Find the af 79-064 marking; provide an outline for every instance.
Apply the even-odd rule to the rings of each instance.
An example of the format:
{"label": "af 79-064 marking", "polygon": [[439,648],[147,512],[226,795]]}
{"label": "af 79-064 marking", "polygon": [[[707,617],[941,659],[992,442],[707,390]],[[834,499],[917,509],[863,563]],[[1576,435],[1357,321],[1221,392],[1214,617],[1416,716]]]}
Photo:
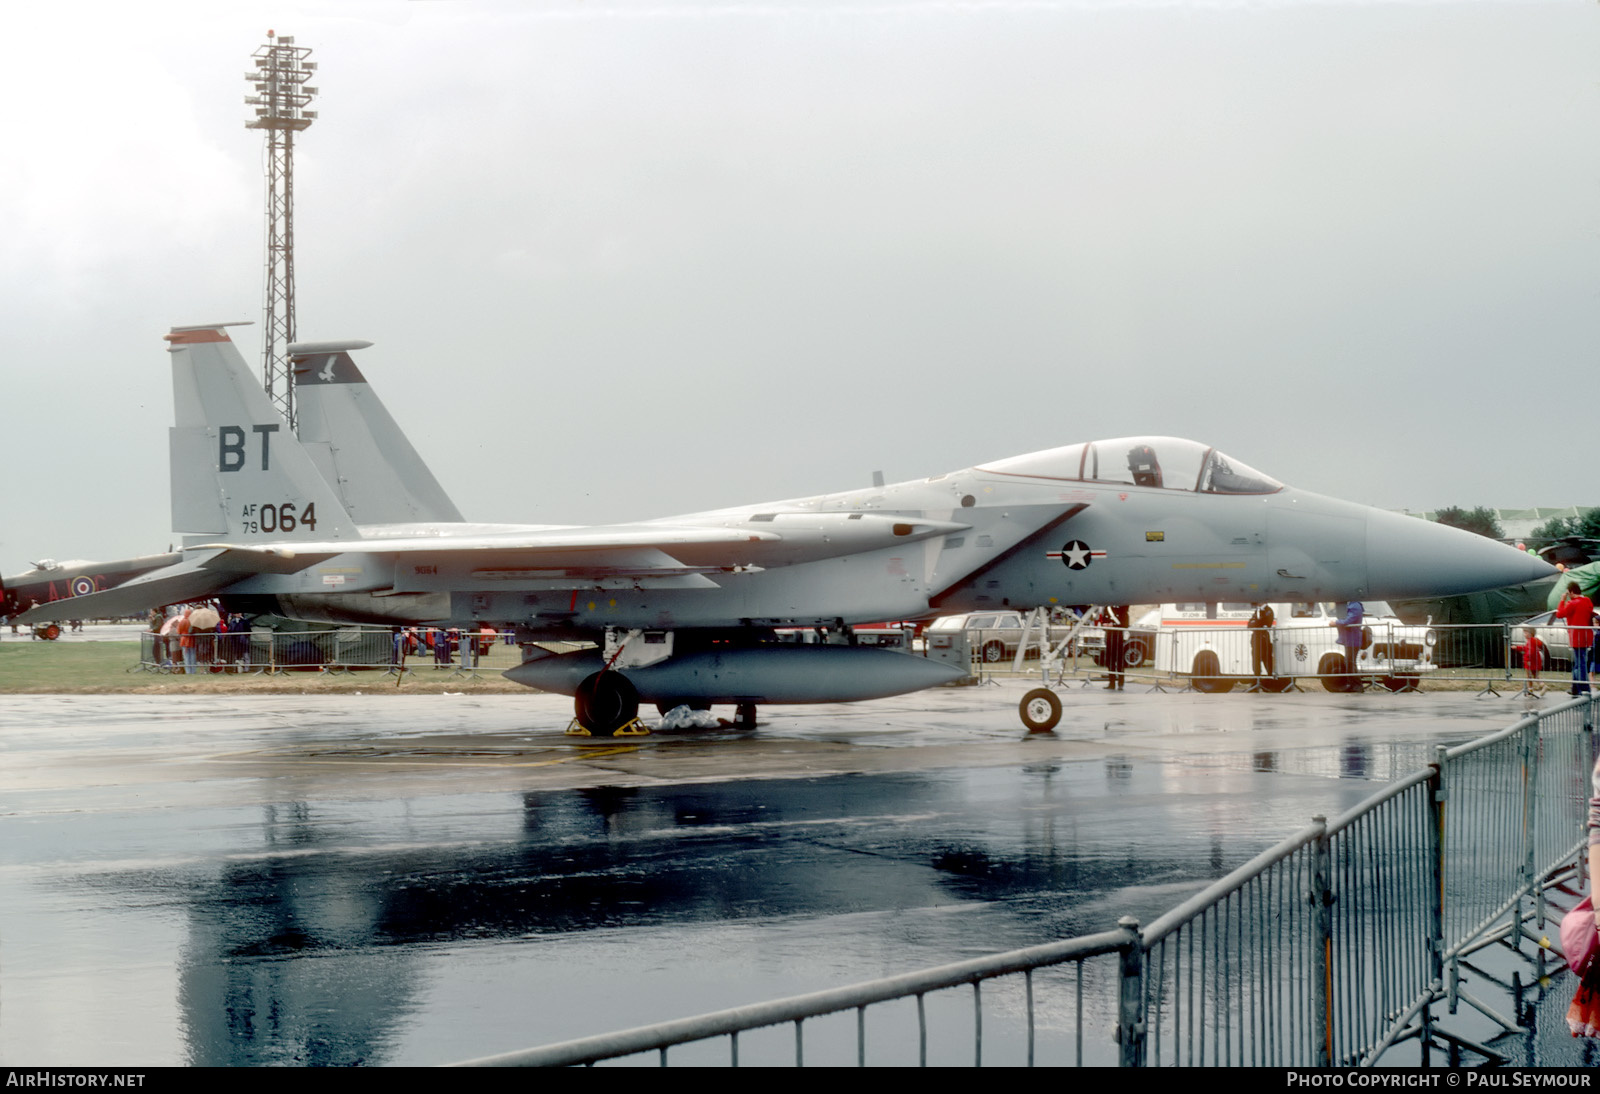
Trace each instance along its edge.
{"label": "af 79-064 marking", "polygon": [[311,530],[316,528],[315,502],[307,503],[302,511],[295,502],[286,501],[278,504],[266,503],[246,503],[241,510],[239,524],[244,531],[252,534],[263,533],[268,534],[293,532],[302,527]]}

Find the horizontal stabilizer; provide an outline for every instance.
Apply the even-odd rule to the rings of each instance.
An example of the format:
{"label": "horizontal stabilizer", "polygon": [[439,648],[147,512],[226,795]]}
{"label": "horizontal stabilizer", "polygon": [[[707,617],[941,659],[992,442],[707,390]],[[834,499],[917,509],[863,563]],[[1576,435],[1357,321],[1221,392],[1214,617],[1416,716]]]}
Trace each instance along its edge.
{"label": "horizontal stabilizer", "polygon": [[252,575],[264,573],[282,574],[295,573],[332,557],[337,552],[310,552],[286,547],[213,543],[196,545],[194,549],[204,550],[209,549],[217,552],[200,563],[202,568],[223,573]]}
{"label": "horizontal stabilizer", "polygon": [[129,581],[112,589],[56,601],[22,613],[16,621],[29,624],[70,619],[99,618],[142,614],[150,609],[207,597],[238,580],[237,574],[203,568],[205,559],[186,561]]}

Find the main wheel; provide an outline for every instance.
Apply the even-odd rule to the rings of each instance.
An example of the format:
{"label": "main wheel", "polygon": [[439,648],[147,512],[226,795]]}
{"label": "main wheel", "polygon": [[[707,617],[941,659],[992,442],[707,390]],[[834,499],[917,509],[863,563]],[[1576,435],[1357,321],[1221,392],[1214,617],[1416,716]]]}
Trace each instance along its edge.
{"label": "main wheel", "polygon": [[1225,693],[1232,689],[1234,681],[1220,675],[1220,665],[1216,654],[1211,651],[1203,651],[1195,657],[1193,668],[1193,677],[1192,682],[1195,689],[1204,693]]}
{"label": "main wheel", "polygon": [[1019,706],[1019,713],[1022,721],[1030,732],[1046,732],[1052,730],[1059,722],[1062,712],[1062,705],[1058,696],[1048,688],[1037,688],[1028,692],[1023,698]]}
{"label": "main wheel", "polygon": [[736,706],[735,727],[742,729],[753,729],[757,726],[756,713],[756,705],[752,703],[741,703]]}
{"label": "main wheel", "polygon": [[575,694],[575,711],[578,722],[593,736],[611,736],[637,716],[639,701],[638,693],[624,675],[614,671],[603,671],[589,675],[578,687]]}
{"label": "main wheel", "polygon": [[1004,644],[998,640],[991,640],[982,647],[982,660],[987,663],[996,663],[1004,659]]}

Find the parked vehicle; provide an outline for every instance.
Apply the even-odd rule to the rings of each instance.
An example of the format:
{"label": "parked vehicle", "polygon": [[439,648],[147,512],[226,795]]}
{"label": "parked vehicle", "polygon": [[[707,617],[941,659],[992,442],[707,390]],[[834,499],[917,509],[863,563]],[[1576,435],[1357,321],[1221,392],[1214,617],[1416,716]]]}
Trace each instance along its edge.
{"label": "parked vehicle", "polygon": [[[1434,670],[1432,658],[1437,635],[1429,627],[1404,624],[1384,601],[1363,602],[1363,641],[1353,666],[1348,663],[1346,648],[1339,644],[1337,622],[1344,618],[1344,605],[1327,602],[1273,603],[1275,621],[1271,630],[1275,675],[1260,680],[1264,690],[1285,690],[1298,677],[1318,677],[1329,692],[1356,690],[1362,676],[1375,675],[1392,691],[1414,686],[1422,674]],[[1247,626],[1255,606],[1242,602],[1164,604],[1139,618],[1129,635],[1152,643],[1156,670],[1191,676],[1198,691],[1227,692],[1240,680],[1256,681],[1251,634]]]}
{"label": "parked vehicle", "polygon": [[853,626],[852,630],[856,644],[860,645],[912,651],[918,625],[911,622],[886,622]]}
{"label": "parked vehicle", "polygon": [[[929,624],[924,633],[929,649],[948,648],[950,635],[965,632],[973,657],[987,664],[994,664],[1014,659],[1024,634],[1024,616],[1015,610],[970,613],[940,617]],[[1070,627],[1053,622],[1047,628],[1046,641],[1055,642],[1065,637]],[[1028,657],[1037,657],[1040,636],[1036,630],[1030,637]]]}

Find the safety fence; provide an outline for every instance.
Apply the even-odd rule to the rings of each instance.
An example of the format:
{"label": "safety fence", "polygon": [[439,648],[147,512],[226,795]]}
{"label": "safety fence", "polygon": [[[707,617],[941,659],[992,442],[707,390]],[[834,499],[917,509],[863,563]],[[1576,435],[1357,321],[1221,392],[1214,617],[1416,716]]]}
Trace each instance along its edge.
{"label": "safety fence", "polygon": [[[522,653],[511,631],[420,628],[391,629],[344,627],[301,631],[252,630],[227,633],[199,632],[194,635],[195,670],[204,673],[354,672],[421,673],[445,671],[463,675],[504,671],[521,663]],[[184,672],[186,662],[178,634],[141,634],[140,669],[154,672]]]}
{"label": "safety fence", "polygon": [[[1541,671],[1530,677],[1524,669],[1525,629],[1518,625],[1411,625],[1377,621],[1364,626],[1351,671],[1351,647],[1339,645],[1337,628],[1329,626],[1275,626],[1265,639],[1241,626],[1089,628],[1044,648],[1020,629],[937,635],[915,641],[910,652],[971,666],[978,677],[1011,667],[1057,684],[1105,682],[1116,671],[1123,683],[1214,692],[1243,688],[1273,692],[1317,686],[1336,692],[1374,687],[1397,691],[1455,687],[1507,693],[1524,689],[1564,690],[1570,685],[1573,660],[1565,626],[1540,627]],[[196,671],[269,673],[291,671],[499,672],[521,663],[512,630],[405,627],[397,637],[392,628],[340,627],[301,631],[200,632],[195,635]],[[141,634],[140,669],[182,673],[184,658],[177,634]],[[854,637],[861,644],[905,643],[898,630],[885,638],[871,631]],[[1047,636],[1058,640],[1068,629],[1054,625]]]}
{"label": "safety fence", "polygon": [[1160,627],[1095,628],[1065,644],[1041,644],[1038,635],[1011,629],[1002,640],[995,631],[973,632],[962,649],[945,658],[970,663],[976,676],[1006,671],[1038,672],[1058,683],[1103,681],[1116,672],[1124,682],[1222,693],[1238,686],[1274,692],[1317,685],[1335,693],[1377,687],[1395,691],[1474,687],[1491,692],[1564,689],[1570,685],[1574,657],[1565,625],[1535,627],[1540,643],[1535,674],[1524,664],[1529,630],[1520,624],[1410,625],[1392,621],[1368,622],[1343,645],[1339,628],[1319,619],[1304,625],[1281,622],[1269,630],[1251,630],[1243,625],[1189,624]]}
{"label": "safety fence", "polygon": [[[1455,1060],[1464,1052],[1494,1053],[1450,1031],[1450,1018],[1464,1002],[1510,1031],[1516,1024],[1463,988],[1462,964],[1473,952],[1499,941],[1515,947],[1555,932],[1544,925],[1544,888],[1582,874],[1596,704],[1586,697],[1522,720],[1494,735],[1436,753],[1436,761],[1331,819],[1321,817],[1145,926],[1124,917],[1113,930],[862,984],[467,1062],[479,1066],[563,1066],[614,1060],[739,1064],[762,1033],[769,1038],[759,1062],[777,1062],[769,1039],[776,1034],[792,1045],[781,1062],[814,1063],[824,1040],[831,1045],[830,1063],[993,1062],[993,1046],[1004,1045],[1015,1063],[1160,1065],[1373,1066],[1402,1041],[1417,1040],[1422,1062],[1440,1045]],[[950,1005],[968,987],[971,1006]],[[837,1027],[853,1017],[853,1036]]]}

